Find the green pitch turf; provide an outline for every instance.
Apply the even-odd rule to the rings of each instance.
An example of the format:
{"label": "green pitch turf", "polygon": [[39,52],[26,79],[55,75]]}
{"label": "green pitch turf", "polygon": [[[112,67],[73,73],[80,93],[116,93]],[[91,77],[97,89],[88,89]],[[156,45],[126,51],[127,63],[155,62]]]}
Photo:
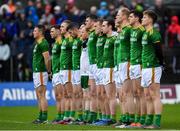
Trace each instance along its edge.
{"label": "green pitch turf", "polygon": [[[34,120],[36,118],[38,111],[37,107],[0,107],[0,130],[45,130],[113,130],[116,128],[108,127],[102,127],[92,126],[88,126],[64,125],[53,125],[49,124],[41,125],[35,125],[31,123],[33,119]],[[164,105],[164,109],[162,119],[162,130],[166,130],[171,129],[171,130],[178,129],[180,130],[180,104],[176,104],[174,105]],[[56,114],[55,107],[49,107],[49,120],[53,120]],[[119,111],[118,114],[119,116]],[[120,130],[122,129],[117,129]]]}

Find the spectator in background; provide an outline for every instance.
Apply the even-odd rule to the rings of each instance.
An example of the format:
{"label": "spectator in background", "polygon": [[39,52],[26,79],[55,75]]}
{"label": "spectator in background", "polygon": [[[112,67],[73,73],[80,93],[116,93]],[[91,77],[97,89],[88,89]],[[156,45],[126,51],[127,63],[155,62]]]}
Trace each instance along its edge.
{"label": "spectator in background", "polygon": [[30,21],[32,21],[34,25],[38,25],[39,19],[38,14],[37,16],[36,9],[34,7],[30,7],[29,10],[27,19]]}
{"label": "spectator in background", "polygon": [[91,6],[90,9],[90,14],[95,15],[97,14],[97,7],[95,6]]}
{"label": "spectator in background", "polygon": [[0,81],[5,81],[10,80],[10,76],[9,78],[10,74],[10,68],[9,64],[10,65],[9,61],[10,53],[10,49],[8,44],[4,44],[4,42],[1,38],[0,41]]}
{"label": "spectator in background", "polygon": [[[168,35],[168,40],[169,46],[170,48],[179,46],[180,48],[180,29],[179,20],[177,16],[172,16],[171,19],[171,23],[168,27],[168,31],[167,29]],[[179,57],[177,57],[174,53],[174,57],[173,55],[171,59],[172,63],[172,69],[173,73],[177,73],[178,67],[177,67],[179,63],[180,62]]]}
{"label": "spectator in background", "polygon": [[16,10],[16,7],[13,1],[14,0],[9,0],[8,3],[9,13],[13,14]]}
{"label": "spectator in background", "polygon": [[67,17],[64,13],[61,12],[61,7],[57,5],[57,6],[54,7],[54,11],[55,23],[57,24],[61,24],[65,19],[66,21]]}
{"label": "spectator in background", "polygon": [[11,12],[10,11],[9,7],[7,3],[5,3],[1,5],[0,8],[0,15],[3,15],[7,13],[7,12]]}
{"label": "spectator in background", "polygon": [[27,22],[27,27],[24,31],[24,33],[26,40],[27,46],[26,44],[27,51],[28,53],[26,55],[27,57],[26,62],[27,60],[27,65],[31,70],[32,66],[32,56],[33,44],[31,43],[34,43],[33,32],[34,25],[32,25],[34,24],[30,21]]}
{"label": "spectator in background", "polygon": [[97,16],[101,18],[104,18],[108,16],[109,14],[109,10],[107,8],[107,2],[103,1],[100,3],[100,8],[97,12]]}
{"label": "spectator in background", "polygon": [[127,6],[124,1],[125,0],[115,0],[114,4],[117,10],[118,9],[122,7],[127,7]]}
{"label": "spectator in background", "polygon": [[14,38],[12,37],[17,36],[18,32],[17,23],[16,24],[14,18],[13,20],[13,15],[9,13],[6,13],[6,15],[3,25],[5,29],[6,42],[9,43],[10,43],[10,41]]}
{"label": "spectator in background", "polygon": [[36,11],[36,7],[35,9],[33,0],[28,0],[27,5],[25,9],[25,13],[27,18],[29,16],[29,12],[30,8],[34,8]]}
{"label": "spectator in background", "polygon": [[25,30],[27,27],[27,21],[24,10],[21,10],[19,13],[19,15],[17,20],[18,32],[18,36],[20,33],[20,31]]}
{"label": "spectator in background", "polygon": [[[169,17],[168,13],[168,9],[163,5],[163,1],[161,0],[155,0],[155,6],[150,9],[154,10],[158,15],[157,24],[158,24],[160,31],[161,34],[163,38],[164,38],[167,26],[169,20],[168,17]],[[164,39],[162,39],[163,41],[164,43]]]}
{"label": "spectator in background", "polygon": [[52,7],[50,6],[52,5],[48,4],[45,6],[45,12],[42,16],[40,20],[41,25],[42,24],[46,23],[51,25],[55,24],[55,19],[52,13],[51,12]]}
{"label": "spectator in background", "polygon": [[180,33],[180,29],[179,20],[177,16],[172,16],[171,19],[171,23],[168,27],[168,36],[169,40],[168,44],[169,42],[169,47],[171,47],[171,48],[176,46],[180,46],[180,36],[179,38]]}
{"label": "spectator in background", "polygon": [[41,17],[44,13],[44,8],[42,3],[41,0],[37,0],[36,3],[36,8],[38,17],[41,18]]}

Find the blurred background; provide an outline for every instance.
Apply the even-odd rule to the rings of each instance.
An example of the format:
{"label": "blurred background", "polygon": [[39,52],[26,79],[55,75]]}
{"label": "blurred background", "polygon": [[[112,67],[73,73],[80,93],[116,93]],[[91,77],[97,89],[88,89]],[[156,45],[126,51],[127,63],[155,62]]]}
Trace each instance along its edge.
{"label": "blurred background", "polygon": [[0,0],[0,82],[19,82],[32,81],[32,54],[33,42],[34,40],[32,35],[33,27],[38,24],[46,25],[47,30],[46,33],[46,38],[51,45],[54,41],[50,38],[49,31],[49,27],[54,24],[61,24],[63,20],[69,19],[80,24],[83,22],[87,14],[94,14],[101,18],[111,17],[115,16],[119,8],[123,7],[127,7],[131,9],[137,10],[142,12],[147,9],[153,9],[158,15],[158,21],[154,25],[161,33],[163,40],[163,53],[165,57],[166,68],[162,78],[162,84],[176,84],[180,83],[180,27],[179,23],[180,13],[180,0]]}

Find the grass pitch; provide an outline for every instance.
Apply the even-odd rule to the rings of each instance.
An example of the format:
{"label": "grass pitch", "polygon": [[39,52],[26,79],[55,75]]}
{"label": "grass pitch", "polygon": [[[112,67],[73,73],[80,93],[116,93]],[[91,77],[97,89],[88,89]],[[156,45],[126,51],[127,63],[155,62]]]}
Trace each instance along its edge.
{"label": "grass pitch", "polygon": [[[115,128],[110,127],[106,126],[108,127],[86,126],[88,125],[83,126],[69,125],[50,125],[52,124],[36,125],[31,123],[37,116],[38,111],[37,107],[0,107],[0,130],[116,130]],[[175,130],[180,130],[180,104],[177,104],[173,105],[164,105],[164,109],[162,117],[162,130],[170,130],[168,129]],[[50,121],[54,118],[56,114],[56,110],[55,107],[49,107],[49,114],[48,118]],[[118,117],[120,113],[118,111],[117,115]],[[122,130],[120,129],[119,129],[118,130]]]}

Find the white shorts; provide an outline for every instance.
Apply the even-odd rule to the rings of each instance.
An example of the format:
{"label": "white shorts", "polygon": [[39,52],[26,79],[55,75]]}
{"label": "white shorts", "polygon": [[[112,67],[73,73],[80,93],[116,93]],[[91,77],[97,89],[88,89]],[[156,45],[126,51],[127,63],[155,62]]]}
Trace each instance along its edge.
{"label": "white shorts", "polygon": [[42,85],[45,85],[46,87],[48,80],[48,76],[47,72],[34,72],[33,75],[34,88],[36,88]]}
{"label": "white shorts", "polygon": [[72,78],[71,74],[71,70],[60,70],[60,72],[61,84],[64,85],[68,82],[71,82],[71,76]]}
{"label": "white shorts", "polygon": [[97,73],[96,75],[97,71],[97,65],[95,64],[91,64],[93,65],[89,65],[89,79],[93,79],[97,80]]}
{"label": "white shorts", "polygon": [[82,51],[80,59],[80,73],[81,75],[85,75],[85,76],[89,75],[89,61],[88,52],[87,48],[84,48]]}
{"label": "white shorts", "polygon": [[129,62],[123,62],[125,63],[120,63],[119,66],[119,76],[121,80],[122,83],[126,80],[130,78],[129,74],[129,70],[130,64]]}
{"label": "white shorts", "polygon": [[104,73],[103,68],[99,68],[101,69],[97,69],[96,75],[97,77],[96,81],[96,85],[103,85],[104,75]]}
{"label": "white shorts", "polygon": [[104,85],[106,85],[115,81],[114,80],[113,68],[105,68],[103,69],[104,75],[104,80],[103,81]]}
{"label": "white shorts", "polygon": [[141,77],[141,65],[139,64],[137,65],[131,65],[130,68],[130,78],[133,79],[137,79]]}
{"label": "white shorts", "polygon": [[75,84],[73,85],[77,84],[77,85],[81,83],[81,77],[80,70],[76,70],[72,71],[72,84]]}
{"label": "white shorts", "polygon": [[54,75],[53,73],[52,82],[53,87],[54,87],[61,83],[60,73],[55,73]]}
{"label": "white shorts", "polygon": [[141,84],[142,87],[149,87],[151,83],[160,83],[160,81],[162,74],[162,68],[160,67],[156,67],[154,68],[148,68],[142,69],[142,73]]}
{"label": "white shorts", "polygon": [[118,67],[119,66],[115,66],[114,71],[114,79],[116,86],[116,88],[118,88],[122,86],[122,82],[120,78]]}

